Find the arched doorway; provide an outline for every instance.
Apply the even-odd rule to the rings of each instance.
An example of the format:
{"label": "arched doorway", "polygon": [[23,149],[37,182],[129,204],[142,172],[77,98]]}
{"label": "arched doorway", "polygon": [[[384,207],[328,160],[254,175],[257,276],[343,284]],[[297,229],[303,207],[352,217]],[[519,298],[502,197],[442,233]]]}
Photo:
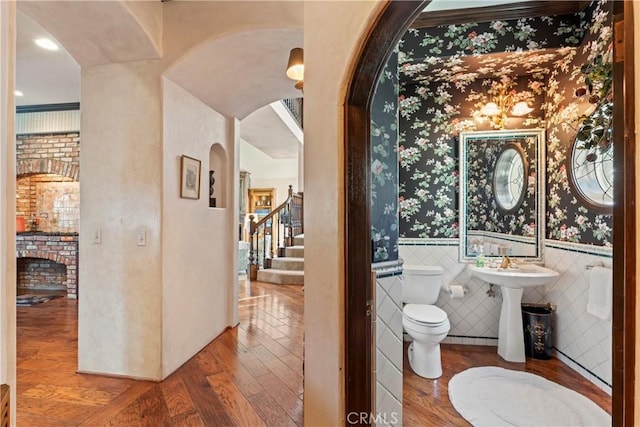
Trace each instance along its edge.
{"label": "arched doorway", "polygon": [[[360,54],[347,96],[346,154],[345,158],[346,178],[346,284],[345,288],[346,358],[346,412],[371,413],[371,371],[372,348],[371,307],[376,305],[373,300],[370,251],[358,250],[358,244],[370,239],[371,220],[370,215],[370,166],[369,135],[371,102],[377,79],[393,47],[415,17],[429,2],[390,2],[373,27],[364,48]],[[613,425],[633,425],[635,310],[635,220],[634,155],[633,72],[631,43],[618,41],[615,46],[616,52],[614,79],[615,105],[624,106],[615,111],[614,135],[616,174],[615,179],[615,199],[623,202],[614,205],[614,245],[617,251],[614,266],[613,371]],[[633,40],[630,4],[616,4],[614,9],[616,33],[616,40]]]}

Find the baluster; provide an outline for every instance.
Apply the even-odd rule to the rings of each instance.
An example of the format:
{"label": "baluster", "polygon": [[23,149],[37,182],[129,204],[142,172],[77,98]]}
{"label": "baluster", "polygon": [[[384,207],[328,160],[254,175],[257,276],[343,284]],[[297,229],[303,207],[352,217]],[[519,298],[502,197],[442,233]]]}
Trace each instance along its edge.
{"label": "baluster", "polygon": [[[277,236],[275,232],[274,233],[274,228],[276,224],[276,220],[275,216],[270,220],[270,224],[271,232],[270,230],[271,239],[269,247],[269,254],[271,259],[275,258],[274,257],[274,245],[277,245]],[[275,237],[275,242],[274,240]]]}
{"label": "baluster", "polygon": [[277,241],[277,254],[278,258],[283,256],[281,250],[282,247],[281,232],[280,230],[282,225],[281,221],[282,213],[284,209],[282,209],[278,212],[277,216],[278,218],[276,231],[277,235],[276,243]]}
{"label": "baluster", "polygon": [[249,255],[249,280],[253,281],[257,279],[257,273],[258,269],[257,260],[258,262],[257,254],[258,244],[256,230],[256,223],[254,220],[254,215],[249,215],[249,233],[250,237],[249,240],[250,244]]}
{"label": "baluster", "polygon": [[262,264],[263,268],[266,268],[265,264],[266,254],[266,243],[267,239],[266,228],[266,224],[262,224],[263,236],[263,245],[262,260]]}
{"label": "baluster", "polygon": [[288,237],[287,246],[293,246],[294,242],[293,237],[294,237],[293,222],[293,217],[294,213],[292,207],[293,209],[293,203],[294,197],[292,187],[292,185],[289,185],[287,204],[287,209],[289,213],[287,226],[288,232]]}

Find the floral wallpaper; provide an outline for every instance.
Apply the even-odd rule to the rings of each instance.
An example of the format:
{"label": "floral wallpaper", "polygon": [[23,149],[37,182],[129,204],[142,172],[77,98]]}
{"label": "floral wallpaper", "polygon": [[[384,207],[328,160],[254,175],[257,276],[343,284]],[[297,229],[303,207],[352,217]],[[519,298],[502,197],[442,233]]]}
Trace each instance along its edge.
{"label": "floral wallpaper", "polygon": [[[464,92],[453,90],[444,92],[451,87],[446,83],[435,82],[410,86],[405,84],[405,90],[424,94],[422,98],[425,111],[412,113],[403,109],[403,98],[400,94],[400,132],[398,152],[400,167],[399,177],[400,183],[400,232],[402,237],[438,237],[449,238],[458,237],[458,173],[459,169],[458,136],[460,131],[492,130],[491,122],[479,114],[480,106],[484,101],[485,93],[491,96],[505,88],[519,99],[527,99],[534,110],[525,118],[509,118],[509,128],[532,128],[542,126],[542,120],[539,116],[543,101],[542,85],[535,79],[518,79],[504,75],[500,80],[484,79],[467,84]],[[441,106],[437,94],[446,94],[447,101]],[[474,119],[475,114],[481,121]],[[431,98],[432,93],[437,99]]]}
{"label": "floral wallpaper", "polygon": [[588,206],[583,205],[576,197],[568,179],[567,168],[571,166],[567,158],[570,147],[576,134],[578,120],[588,104],[584,99],[587,95],[578,96],[580,88],[585,87],[584,76],[581,72],[581,67],[585,64],[591,63],[598,57],[604,58],[606,62],[612,62],[612,2],[597,1],[587,10],[586,19],[589,24],[587,33],[579,49],[564,52],[564,56],[555,64],[548,78],[545,106],[548,124],[547,131],[547,237],[551,239],[592,244],[611,247],[612,233],[612,216],[591,211]]}
{"label": "floral wallpaper", "polygon": [[611,5],[605,1],[593,2],[584,12],[566,16],[530,18],[409,30],[399,45],[399,131],[398,142],[399,180],[399,232],[401,237],[458,237],[458,134],[462,131],[487,130],[502,127],[497,121],[482,114],[481,107],[488,101],[507,95],[513,103],[523,100],[533,109],[520,117],[507,117],[504,128],[511,129],[541,127],[547,130],[547,238],[608,246],[611,239],[611,215],[599,214],[582,205],[572,192],[567,175],[567,152],[574,138],[579,118],[585,109],[585,96],[575,90],[585,86],[581,66],[599,56],[611,61]]}
{"label": "floral wallpaper", "polygon": [[397,205],[398,195],[398,175],[397,146],[398,134],[397,130],[398,118],[397,96],[398,92],[397,51],[391,57],[379,79],[372,103],[371,124],[371,197],[372,225],[371,233],[373,262],[389,261],[398,259],[398,209]]}

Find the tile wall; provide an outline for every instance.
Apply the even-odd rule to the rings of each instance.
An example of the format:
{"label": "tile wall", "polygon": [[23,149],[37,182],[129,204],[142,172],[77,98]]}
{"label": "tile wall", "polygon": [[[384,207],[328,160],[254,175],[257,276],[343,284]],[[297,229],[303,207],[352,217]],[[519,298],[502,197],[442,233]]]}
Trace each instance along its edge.
{"label": "tile wall", "polygon": [[558,309],[554,316],[554,346],[558,352],[556,356],[611,395],[612,373],[612,320],[605,321],[586,312],[589,294],[590,270],[586,266],[597,265],[612,267],[612,250],[608,248],[594,247],[586,245],[564,243],[548,240],[545,250],[545,265],[559,272],[560,276],[558,280],[546,286],[546,301],[553,301],[557,303]]}
{"label": "tile wall", "polygon": [[[558,308],[554,316],[554,345],[557,357],[604,390],[611,394],[611,321],[604,321],[586,312],[589,289],[589,272],[587,265],[611,265],[612,249],[581,244],[567,243],[547,240],[544,251],[545,265],[559,272],[559,278],[548,285],[526,289],[523,296],[523,302],[538,303],[555,302]],[[444,268],[443,289],[436,304],[448,313],[451,325],[449,336],[443,342],[448,343],[486,345],[497,345],[499,314],[502,300],[499,287],[494,287],[495,297],[487,296],[489,285],[468,275],[465,269],[467,265],[459,262],[458,239],[400,239],[399,254],[405,265],[437,265]],[[450,284],[461,284],[467,289],[463,298],[451,298],[447,291]]]}
{"label": "tile wall", "polygon": [[376,303],[375,335],[376,341],[375,369],[376,373],[376,407],[373,412],[378,416],[376,426],[390,426],[401,425],[402,419],[403,346],[402,337],[402,285],[399,264],[394,267],[380,269],[376,266],[377,273],[375,297]]}

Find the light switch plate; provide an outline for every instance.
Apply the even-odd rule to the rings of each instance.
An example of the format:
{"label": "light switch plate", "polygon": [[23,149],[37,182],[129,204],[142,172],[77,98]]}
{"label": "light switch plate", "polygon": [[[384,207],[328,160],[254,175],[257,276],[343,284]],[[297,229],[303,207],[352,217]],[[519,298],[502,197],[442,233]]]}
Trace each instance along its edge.
{"label": "light switch plate", "polygon": [[94,244],[101,244],[102,242],[102,232],[101,228],[99,228],[94,230],[93,241]]}
{"label": "light switch plate", "polygon": [[139,229],[136,235],[136,244],[139,246],[146,246],[146,230],[144,229]]}

